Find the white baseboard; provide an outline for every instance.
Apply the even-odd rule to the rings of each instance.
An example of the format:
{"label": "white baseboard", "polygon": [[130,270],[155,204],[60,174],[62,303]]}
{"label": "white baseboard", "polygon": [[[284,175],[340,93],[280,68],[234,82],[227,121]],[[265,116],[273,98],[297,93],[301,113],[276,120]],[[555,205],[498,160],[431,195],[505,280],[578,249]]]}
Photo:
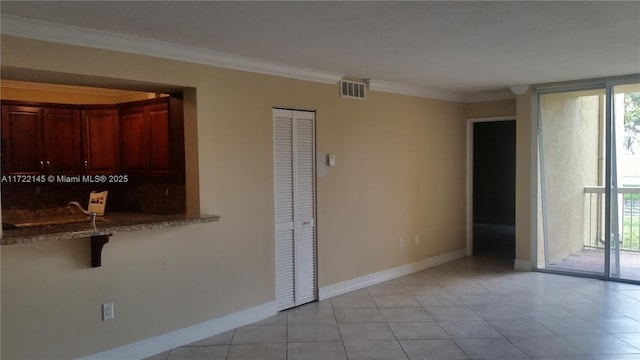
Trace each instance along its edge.
{"label": "white baseboard", "polygon": [[81,358],[80,360],[116,360],[141,359],[209,337],[273,316],[277,314],[277,307],[275,301],[250,308],[218,318],[175,331],[110,350],[96,354]]}
{"label": "white baseboard", "polygon": [[516,259],[514,261],[514,270],[518,271],[527,272],[531,271],[532,267],[531,266],[531,262],[526,260],[522,260]]}
{"label": "white baseboard", "polygon": [[335,284],[319,288],[319,300],[323,300],[357,290],[406,275],[432,267],[456,260],[467,256],[467,249],[465,248],[432,257],[423,259],[415,262],[388,269]]}

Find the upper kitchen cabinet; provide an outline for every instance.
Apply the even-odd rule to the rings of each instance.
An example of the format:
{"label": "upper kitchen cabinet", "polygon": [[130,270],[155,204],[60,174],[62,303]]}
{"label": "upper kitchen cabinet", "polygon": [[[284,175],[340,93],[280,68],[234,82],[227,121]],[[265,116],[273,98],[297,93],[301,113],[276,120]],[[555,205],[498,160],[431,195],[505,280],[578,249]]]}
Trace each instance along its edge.
{"label": "upper kitchen cabinet", "polygon": [[75,109],[57,108],[43,108],[43,120],[42,125],[44,142],[43,143],[45,172],[49,173],[68,174],[75,174],[79,173],[82,155],[81,148],[81,137],[79,111]]}
{"label": "upper kitchen cabinet", "polygon": [[120,155],[122,172],[134,175],[166,176],[170,174],[170,129],[169,106],[168,98],[124,104],[120,105]]}
{"label": "upper kitchen cabinet", "polygon": [[4,174],[37,174],[44,170],[44,163],[41,157],[43,151],[42,146],[42,141],[37,141],[37,139],[42,139],[42,108],[36,107],[2,105],[2,151],[4,170]]}
{"label": "upper kitchen cabinet", "polygon": [[81,116],[82,120],[83,148],[83,172],[90,174],[116,174],[119,170],[119,141],[118,118],[118,111],[114,107],[94,108],[90,107],[82,110]]}
{"label": "upper kitchen cabinet", "polygon": [[125,174],[141,177],[165,177],[176,183],[184,183],[184,128],[182,98],[180,93],[164,97],[117,104],[85,104],[81,105],[2,101],[2,174],[9,175],[61,174],[65,175],[92,174]]}
{"label": "upper kitchen cabinet", "polygon": [[17,105],[2,105],[2,134],[5,174],[40,174],[44,173],[61,174],[76,174],[80,168],[81,160],[81,147],[79,111],[75,109],[52,107],[37,107]]}

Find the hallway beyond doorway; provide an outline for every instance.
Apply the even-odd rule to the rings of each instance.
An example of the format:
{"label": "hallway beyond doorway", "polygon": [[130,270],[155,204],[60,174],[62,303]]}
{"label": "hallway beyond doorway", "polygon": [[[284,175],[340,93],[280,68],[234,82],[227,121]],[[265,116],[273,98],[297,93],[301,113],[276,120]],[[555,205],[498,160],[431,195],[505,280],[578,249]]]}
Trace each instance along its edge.
{"label": "hallway beyond doorway", "polygon": [[514,260],[515,256],[515,175],[516,127],[515,120],[486,120],[480,119],[471,123],[472,141],[472,204],[472,232],[473,254],[509,260]]}

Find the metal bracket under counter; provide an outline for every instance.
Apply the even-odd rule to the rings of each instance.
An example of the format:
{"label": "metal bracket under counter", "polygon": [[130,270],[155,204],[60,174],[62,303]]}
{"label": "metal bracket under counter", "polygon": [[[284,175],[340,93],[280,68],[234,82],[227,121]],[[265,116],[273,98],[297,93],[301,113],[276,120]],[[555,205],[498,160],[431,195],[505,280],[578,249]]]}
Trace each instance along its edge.
{"label": "metal bracket under counter", "polygon": [[90,237],[91,251],[91,267],[94,268],[102,266],[101,262],[102,250],[105,244],[109,242],[109,238],[113,235],[111,234],[105,234],[103,235],[94,235]]}

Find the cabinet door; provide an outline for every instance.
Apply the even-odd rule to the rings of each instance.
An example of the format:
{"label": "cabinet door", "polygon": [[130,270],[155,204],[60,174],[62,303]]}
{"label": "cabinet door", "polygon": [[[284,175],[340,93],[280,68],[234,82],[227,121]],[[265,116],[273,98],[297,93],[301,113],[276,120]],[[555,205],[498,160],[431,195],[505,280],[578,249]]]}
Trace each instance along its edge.
{"label": "cabinet door", "polygon": [[75,174],[79,173],[82,155],[81,151],[80,124],[79,114],[78,110],[61,108],[44,108],[42,125],[44,142],[43,143],[44,154],[43,158],[45,171],[50,173]]}
{"label": "cabinet door", "polygon": [[166,101],[149,104],[121,107],[120,122],[120,136],[121,164],[123,171],[133,174],[146,175],[165,176],[169,174],[170,163],[169,156],[169,122],[168,105]]}
{"label": "cabinet door", "polygon": [[2,137],[4,145],[3,154],[7,174],[34,174],[42,172],[44,164],[42,156],[43,151],[42,146],[42,109],[35,107],[2,105]]}
{"label": "cabinet door", "polygon": [[149,131],[149,153],[147,165],[151,175],[165,175],[169,173],[169,125],[168,108],[166,103],[145,106],[145,116],[148,121]]}
{"label": "cabinet door", "polygon": [[86,173],[95,174],[115,174],[119,168],[119,143],[118,120],[118,111],[115,109],[88,109],[82,111],[83,141],[84,157],[83,168]]}
{"label": "cabinet door", "polygon": [[144,107],[141,106],[127,108],[123,110],[120,117],[120,133],[121,167],[125,172],[134,173],[140,173],[146,170],[148,158],[149,138],[146,126]]}

